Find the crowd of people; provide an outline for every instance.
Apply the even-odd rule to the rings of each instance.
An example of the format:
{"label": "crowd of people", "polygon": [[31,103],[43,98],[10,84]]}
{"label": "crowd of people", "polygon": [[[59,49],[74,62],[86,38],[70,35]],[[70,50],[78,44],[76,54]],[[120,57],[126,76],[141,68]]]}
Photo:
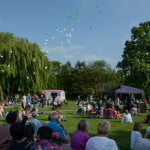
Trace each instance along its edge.
{"label": "crowd of people", "polygon": [[[21,105],[17,111],[11,112],[6,113],[6,121],[4,124],[0,124],[0,150],[109,150],[119,150],[117,143],[115,140],[109,138],[108,136],[111,131],[111,125],[109,121],[101,119],[96,128],[97,130],[97,136],[92,137],[88,134],[89,124],[86,119],[82,119],[78,122],[77,129],[72,133],[70,137],[65,127],[60,123],[63,119],[63,115],[58,111],[52,111],[48,116],[47,120],[43,125],[37,118],[38,112],[36,104],[39,105],[39,99],[37,94],[30,98],[24,95],[22,98]],[[114,101],[108,100],[104,106],[103,101],[100,101],[96,104],[91,97],[90,101],[86,104],[81,100],[77,102],[78,108],[78,113],[89,114],[94,114],[95,117],[110,119],[117,118],[121,118],[121,123],[128,122],[132,123],[132,115],[138,115],[134,113],[131,113],[132,109],[132,102],[135,106],[135,102],[133,101],[125,106],[124,113],[120,114],[120,108],[121,102],[118,95]],[[135,122],[133,129],[131,132],[131,137],[130,146],[131,150],[141,150],[139,149],[150,150],[150,115],[149,113],[146,118],[145,122],[149,123],[148,127],[146,129],[144,137],[143,138],[141,132],[142,127],[142,123],[138,122]],[[2,115],[4,110],[2,104],[0,104],[0,116],[3,117]],[[34,107],[28,107],[31,103]],[[19,103],[15,99],[15,104]],[[26,101],[22,100],[26,98]]]}
{"label": "crowd of people", "polygon": [[146,110],[146,101],[140,101],[136,99],[135,98],[133,94],[127,96],[126,102],[120,100],[119,96],[116,96],[114,101],[110,98],[106,98],[108,97],[104,96],[104,100],[102,101],[101,99],[99,102],[95,102],[92,97],[89,101],[86,102],[79,99],[77,103],[78,107],[77,114],[88,114],[90,118],[91,117],[100,118],[112,119],[117,118],[115,119],[120,119],[122,118],[121,122],[132,122],[132,116],[136,115],[140,112],[140,108],[139,107],[140,103],[143,103],[145,107],[145,112]]}

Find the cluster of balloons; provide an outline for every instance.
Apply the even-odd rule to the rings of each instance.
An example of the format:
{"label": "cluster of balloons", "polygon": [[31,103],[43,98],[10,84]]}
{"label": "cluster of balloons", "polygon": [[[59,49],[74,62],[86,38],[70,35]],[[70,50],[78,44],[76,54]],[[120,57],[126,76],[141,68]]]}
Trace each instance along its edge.
{"label": "cluster of balloons", "polygon": [[[48,55],[48,51],[49,53],[47,46],[49,40],[51,41],[55,41],[52,43],[57,43],[57,48],[62,49],[66,52],[66,51],[69,47],[70,43],[71,44],[73,36],[73,33],[75,29],[74,29],[79,22],[80,22],[79,13],[75,11],[71,11],[68,16],[67,16],[62,19],[65,19],[65,24],[57,26],[55,28],[53,32],[56,31],[56,34],[52,35],[51,34],[50,32],[45,32],[46,39],[45,40],[43,46],[44,44],[44,50],[43,48],[45,55]],[[96,3],[97,2],[93,0],[89,0],[88,4],[87,5],[88,8],[95,10],[99,13],[101,13],[101,11],[99,7]],[[93,26],[89,25],[91,26],[88,26],[88,29],[91,30],[93,29]],[[59,19],[62,17],[58,17],[57,15],[57,19]]]}

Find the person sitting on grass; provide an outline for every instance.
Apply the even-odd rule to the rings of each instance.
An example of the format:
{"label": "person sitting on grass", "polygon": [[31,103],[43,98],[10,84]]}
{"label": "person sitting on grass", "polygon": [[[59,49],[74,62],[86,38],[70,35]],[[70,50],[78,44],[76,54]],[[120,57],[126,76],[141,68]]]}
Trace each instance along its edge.
{"label": "person sitting on grass", "polygon": [[146,133],[144,137],[145,138],[139,138],[135,141],[133,146],[133,150],[150,150],[150,133]]}
{"label": "person sitting on grass", "polygon": [[85,150],[85,147],[87,142],[90,137],[87,133],[88,131],[88,125],[89,127],[87,120],[83,119],[79,121],[77,130],[72,134],[71,141],[71,147],[72,147],[78,150]]}
{"label": "person sitting on grass", "polygon": [[140,132],[142,128],[142,123],[138,122],[137,121],[134,125],[133,130],[131,133],[131,140],[130,144],[131,150],[133,149],[133,146],[135,142],[137,139],[138,138],[142,138],[142,134]]}
{"label": "person sitting on grass", "polygon": [[123,113],[121,122],[123,123],[128,122],[132,123],[132,119],[131,115],[127,109],[126,108],[125,113]]}
{"label": "person sitting on grass", "polygon": [[31,146],[33,143],[31,140],[24,136],[24,126],[22,122],[17,122],[13,123],[10,127],[10,133],[12,137],[12,140],[9,146],[8,150],[30,150]]}
{"label": "person sitting on grass", "polygon": [[56,112],[52,112],[50,115],[50,120],[47,125],[47,126],[53,130],[53,132],[57,132],[61,134],[61,139],[62,143],[64,143],[68,142],[68,137],[65,133],[65,132],[64,128],[60,125],[60,121],[59,118],[60,120],[58,112],[54,111]]}
{"label": "person sitting on grass", "polygon": [[8,112],[7,116],[6,117],[6,123],[2,124],[0,124],[0,150],[6,150],[8,147],[10,143],[12,138],[10,134],[9,129],[11,125],[12,124],[16,121],[17,117],[17,112],[16,111],[14,112]]}
{"label": "person sitting on grass", "polygon": [[97,128],[98,136],[93,137],[89,138],[89,139],[86,145],[86,150],[118,150],[118,147],[115,141],[114,140],[107,137],[109,135],[111,128],[111,126],[109,122],[105,120],[103,120],[99,122],[97,126]]}
{"label": "person sitting on grass", "polygon": [[41,122],[37,119],[36,120],[37,116],[37,114],[34,110],[31,114],[31,118],[26,122],[26,125],[31,124],[34,126],[34,136],[37,136],[37,132],[40,126],[41,127],[42,126]]}
{"label": "person sitting on grass", "polygon": [[105,110],[107,120],[108,119],[113,119],[116,115],[115,110],[113,109],[111,104],[107,105],[107,108]]}
{"label": "person sitting on grass", "polygon": [[46,126],[43,126],[39,128],[37,136],[38,138],[38,142],[35,143],[31,148],[31,150],[63,150],[60,146],[55,143],[51,141],[52,131],[52,129]]}
{"label": "person sitting on grass", "polygon": [[9,129],[11,125],[12,124],[16,121],[17,117],[17,112],[16,111],[14,112],[8,112],[7,116],[6,117],[6,123],[2,124],[0,124],[0,150],[6,150],[8,147],[10,143],[12,138],[10,133],[9,130]]}
{"label": "person sitting on grass", "polygon": [[138,111],[136,104],[135,105],[132,101],[131,103],[131,110],[130,108],[131,115],[137,115],[137,109]]}

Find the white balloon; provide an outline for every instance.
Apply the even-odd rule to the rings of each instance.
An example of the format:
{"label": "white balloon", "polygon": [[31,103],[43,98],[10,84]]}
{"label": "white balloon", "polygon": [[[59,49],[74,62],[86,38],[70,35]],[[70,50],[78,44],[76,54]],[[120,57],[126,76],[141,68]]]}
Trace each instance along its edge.
{"label": "white balloon", "polygon": [[70,39],[67,39],[68,44],[72,43],[71,42]]}
{"label": "white balloon", "polygon": [[52,38],[54,41],[55,37],[55,36],[53,36]]}

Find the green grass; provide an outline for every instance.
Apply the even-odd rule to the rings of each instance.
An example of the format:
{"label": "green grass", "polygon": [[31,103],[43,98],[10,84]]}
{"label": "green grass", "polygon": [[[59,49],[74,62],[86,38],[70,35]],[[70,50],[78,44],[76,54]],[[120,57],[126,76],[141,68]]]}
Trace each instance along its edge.
{"label": "green grass", "polygon": [[[121,123],[121,119],[107,119],[105,120],[109,120],[111,124],[111,134],[110,132],[109,138],[111,138],[115,140],[120,150],[129,150],[130,148],[130,134],[133,128],[134,123],[135,122],[143,122],[143,127],[142,132],[141,130],[143,136],[144,136],[146,129],[146,128],[148,125],[144,123],[147,113],[142,113],[136,116],[132,116],[133,122],[133,123]],[[70,136],[77,127],[79,120],[83,118],[88,120],[90,127],[89,125],[89,130],[88,132],[90,136],[96,136],[97,134],[97,125],[99,121],[104,119],[106,118],[98,119],[94,118],[90,118],[86,115],[81,115],[75,114],[77,111],[77,107],[73,101],[69,101],[69,104],[67,105],[63,105],[60,110],[62,110],[65,117],[67,121],[62,121],[63,126],[66,128]],[[43,108],[41,107],[39,107],[39,112],[46,111],[45,113],[39,115],[38,118],[41,122],[42,123],[44,123],[46,121],[51,110],[51,106],[47,106]],[[16,106],[14,107],[9,107],[4,109],[5,111],[6,112],[10,110],[15,110],[17,109]],[[2,123],[6,120],[3,119],[0,119],[0,123]],[[65,110],[69,110],[70,111],[65,111]]]}

